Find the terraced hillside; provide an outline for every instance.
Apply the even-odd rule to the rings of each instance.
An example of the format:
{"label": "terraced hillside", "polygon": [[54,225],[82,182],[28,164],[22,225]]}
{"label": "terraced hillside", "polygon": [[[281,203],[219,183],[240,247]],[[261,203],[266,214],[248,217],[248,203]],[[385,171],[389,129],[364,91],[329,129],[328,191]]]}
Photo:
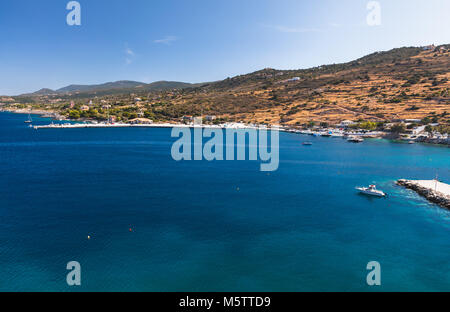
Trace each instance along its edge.
{"label": "terraced hillside", "polygon": [[[117,116],[118,120],[124,121],[144,115],[154,120],[168,120],[179,121],[183,115],[215,115],[221,120],[240,121],[256,123],[302,125],[310,122],[336,124],[343,120],[388,121],[403,119],[422,119],[426,117],[444,124],[450,124],[450,45],[435,47],[419,48],[415,47],[394,49],[386,52],[378,52],[348,63],[329,65],[299,70],[283,70],[267,69],[211,83],[191,85],[179,85],[174,89],[160,88],[134,88],[81,92],[49,95],[45,92],[14,98],[23,106],[56,111],[67,116],[78,116],[103,120],[108,116]],[[82,105],[88,103],[92,107],[88,113],[79,110]],[[105,103],[109,107],[106,112]]]}
{"label": "terraced hillside", "polygon": [[188,112],[191,105],[197,112],[201,106],[204,112],[228,116],[236,119],[252,122],[302,124],[310,121],[336,123],[345,119],[383,121],[399,119],[421,119],[425,117],[437,115],[442,116],[441,121],[448,121],[450,110],[450,55],[449,46],[442,46],[430,51],[422,48],[403,48],[370,55],[349,63],[344,64],[323,66],[306,70],[286,71],[267,69],[250,74],[232,78],[187,91],[170,102]]}

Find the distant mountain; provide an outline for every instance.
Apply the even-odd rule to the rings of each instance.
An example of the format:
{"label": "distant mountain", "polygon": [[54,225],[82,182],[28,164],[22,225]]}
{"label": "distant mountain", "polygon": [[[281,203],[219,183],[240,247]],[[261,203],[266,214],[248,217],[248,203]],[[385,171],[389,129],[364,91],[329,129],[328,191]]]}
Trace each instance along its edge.
{"label": "distant mountain", "polygon": [[160,91],[174,89],[182,89],[202,85],[200,84],[192,84],[183,82],[169,81],[159,81],[148,84],[142,82],[132,81],[127,81],[123,81],[109,82],[108,83],[92,85],[71,85],[55,90],[45,88],[30,94],[24,94],[21,96],[28,96],[51,95],[57,94],[78,93],[100,93],[104,94],[111,93],[111,94],[124,92],[143,91],[149,92],[154,91]]}
{"label": "distant mountain", "polygon": [[57,92],[51,89],[45,88],[41,89],[40,90],[33,93],[35,95],[45,95],[56,94]]}
{"label": "distant mountain", "polygon": [[82,92],[99,91],[107,90],[122,89],[128,89],[137,87],[145,85],[145,83],[134,81],[117,81],[115,82],[110,82],[102,84],[92,85],[70,85],[66,87],[56,90],[57,93]]}
{"label": "distant mountain", "polygon": [[170,81],[158,81],[146,85],[142,87],[147,91],[156,91],[174,89],[180,89],[192,87],[197,85],[189,83]]}

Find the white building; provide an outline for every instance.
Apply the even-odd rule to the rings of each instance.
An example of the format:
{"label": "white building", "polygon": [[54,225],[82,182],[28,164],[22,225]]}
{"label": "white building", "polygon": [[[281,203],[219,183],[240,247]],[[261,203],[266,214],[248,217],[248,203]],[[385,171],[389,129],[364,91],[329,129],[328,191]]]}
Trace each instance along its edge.
{"label": "white building", "polygon": [[153,122],[152,120],[145,118],[136,118],[128,121],[130,122],[128,123],[133,124],[152,124]]}
{"label": "white building", "polygon": [[353,125],[357,124],[356,123],[356,122],[349,120],[343,120],[345,121],[341,121],[341,123],[337,126],[343,127],[347,127]]}

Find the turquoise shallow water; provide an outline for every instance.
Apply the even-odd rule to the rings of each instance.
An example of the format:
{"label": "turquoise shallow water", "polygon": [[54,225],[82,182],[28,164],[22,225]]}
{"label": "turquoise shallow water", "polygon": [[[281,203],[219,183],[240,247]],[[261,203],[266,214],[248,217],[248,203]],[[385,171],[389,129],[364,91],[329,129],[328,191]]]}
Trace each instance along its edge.
{"label": "turquoise shallow water", "polygon": [[[78,129],[33,131],[23,123],[27,116],[1,113],[0,122],[0,291],[318,291],[450,291],[450,213],[424,200],[412,192],[395,186],[394,181],[399,178],[432,179],[437,172],[443,181],[450,182],[450,149],[443,147],[401,144],[380,140],[369,140],[361,144],[351,144],[342,139],[316,138],[284,133],[280,133],[280,165],[277,171],[269,173],[259,172],[259,161],[174,162],[169,154],[173,140],[168,129]],[[66,285],[66,264],[71,260],[80,261],[82,269],[82,286],[74,289]],[[381,263],[382,286],[373,289],[366,285],[366,264],[373,259]],[[373,183],[390,194],[389,199],[372,199],[355,193],[354,187]],[[304,140],[313,141],[313,146],[301,146]],[[36,118],[38,124],[48,120]]]}

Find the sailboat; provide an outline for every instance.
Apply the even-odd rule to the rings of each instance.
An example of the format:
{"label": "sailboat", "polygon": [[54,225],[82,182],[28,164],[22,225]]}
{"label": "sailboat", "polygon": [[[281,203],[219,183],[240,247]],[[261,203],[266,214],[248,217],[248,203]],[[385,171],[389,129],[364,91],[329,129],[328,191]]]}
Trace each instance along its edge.
{"label": "sailboat", "polygon": [[30,113],[28,114],[28,118],[25,122],[24,120],[24,123],[32,123],[32,119]]}

